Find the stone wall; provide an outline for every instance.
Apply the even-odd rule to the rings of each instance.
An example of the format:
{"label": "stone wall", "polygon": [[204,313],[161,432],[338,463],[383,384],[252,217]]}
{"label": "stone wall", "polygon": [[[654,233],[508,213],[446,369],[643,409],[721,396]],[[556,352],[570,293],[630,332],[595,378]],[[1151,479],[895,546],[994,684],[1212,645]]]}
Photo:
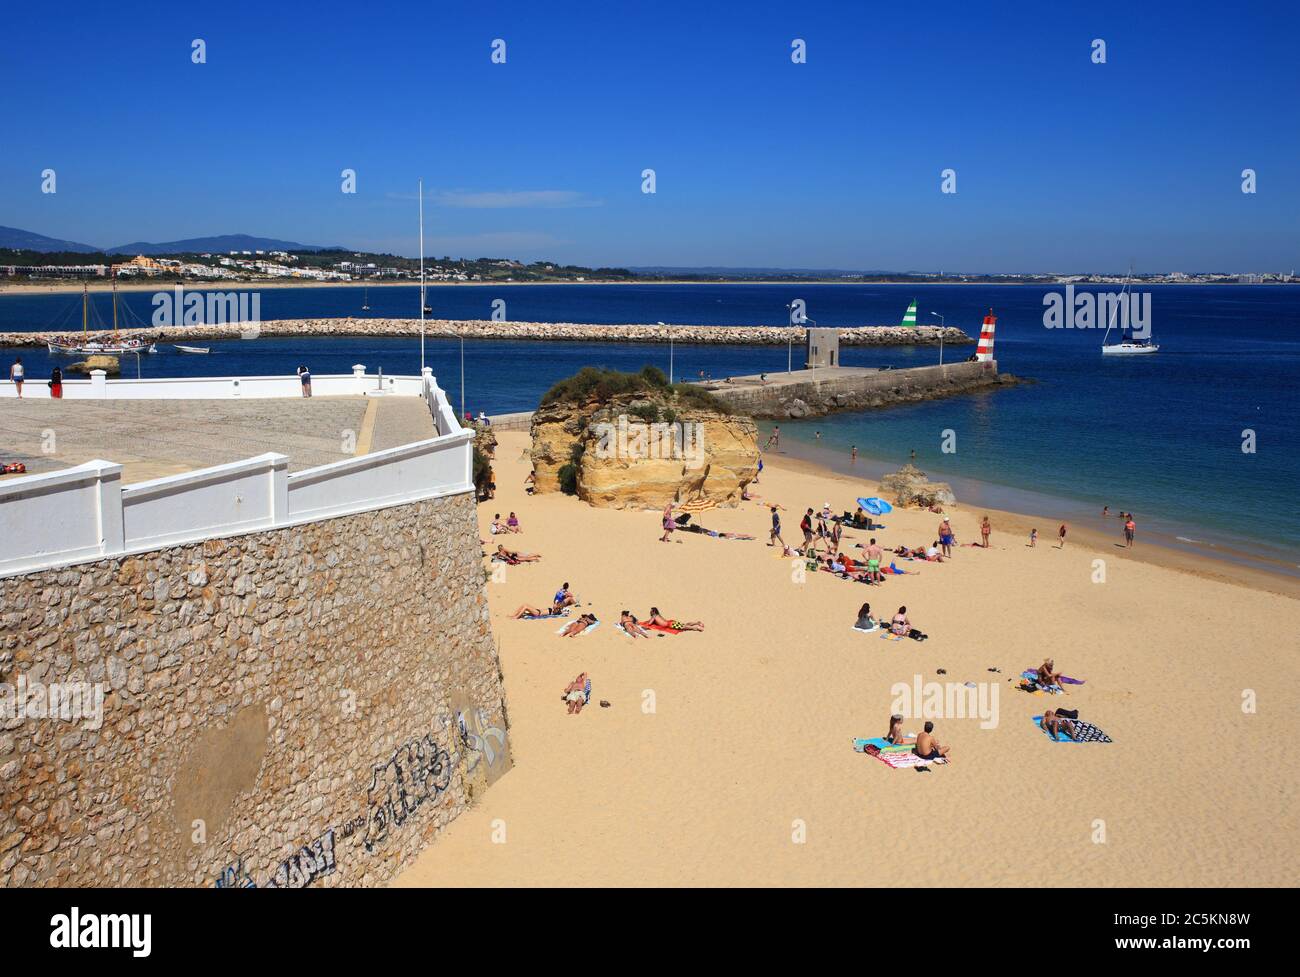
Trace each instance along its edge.
{"label": "stone wall", "polygon": [[[616,325],[429,319],[422,324],[426,337],[451,338],[593,342],[684,343],[711,345],[785,345],[792,340],[800,348],[805,343],[805,329],[791,326],[729,326],[620,324]],[[420,319],[352,318],[273,320],[257,323],[238,323],[159,327],[142,330],[158,341],[177,342],[206,339],[256,338],[260,336],[420,336],[422,325]],[[947,345],[973,344],[974,340],[957,327],[862,326],[840,329],[840,345],[887,346],[938,345],[941,332]],[[46,341],[47,333],[0,332],[0,346],[28,346]],[[91,332],[91,339],[111,337],[111,331]]]}
{"label": "stone wall", "polygon": [[796,418],[817,416],[843,410],[861,410],[923,400],[934,399],[1021,382],[1009,375],[998,375],[996,361],[989,361],[867,372],[847,367],[841,375],[827,377],[828,370],[819,370],[815,379],[802,380],[799,373],[774,375],[768,385],[727,385],[714,382],[708,386],[710,392],[726,401],[737,411],[758,418]]}
{"label": "stone wall", "polygon": [[[490,629],[472,499],[463,494],[256,534],[215,540],[0,580],[0,697],[10,719],[0,721],[0,885],[347,886],[384,884],[510,765],[503,688]],[[62,691],[66,718],[45,716],[54,684]],[[92,687],[102,692],[102,722],[95,720]],[[85,698],[68,710],[67,693],[82,687]]]}

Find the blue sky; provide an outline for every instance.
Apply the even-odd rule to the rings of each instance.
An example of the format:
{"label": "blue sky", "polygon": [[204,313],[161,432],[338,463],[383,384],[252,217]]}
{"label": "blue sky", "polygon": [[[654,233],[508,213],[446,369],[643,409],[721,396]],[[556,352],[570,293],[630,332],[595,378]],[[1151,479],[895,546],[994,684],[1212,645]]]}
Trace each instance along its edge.
{"label": "blue sky", "polygon": [[[314,3],[295,10],[273,3],[10,6],[0,43],[0,73],[7,94],[0,157],[0,223],[98,245],[239,233],[415,254],[415,181],[425,179],[427,253],[547,258],[591,265],[701,265],[961,271],[1185,270],[1274,271],[1300,267],[1300,77],[1294,50],[1300,19],[1295,4],[1264,3],[1218,8],[1195,4],[857,3]],[[339,191],[344,167],[357,171],[357,194]],[[58,174],[57,194],[39,192],[45,167]],[[1240,192],[1245,167],[1258,173],[1258,193]],[[957,173],[957,194],[940,193],[940,172]],[[190,62],[194,38],[206,40],[207,64]],[[790,61],[794,38],[807,41],[807,64]],[[641,193],[641,171],[656,170],[657,193]],[[1106,64],[1090,61],[1093,38],[1106,40]],[[506,41],[506,64],[490,63],[495,38]]]}

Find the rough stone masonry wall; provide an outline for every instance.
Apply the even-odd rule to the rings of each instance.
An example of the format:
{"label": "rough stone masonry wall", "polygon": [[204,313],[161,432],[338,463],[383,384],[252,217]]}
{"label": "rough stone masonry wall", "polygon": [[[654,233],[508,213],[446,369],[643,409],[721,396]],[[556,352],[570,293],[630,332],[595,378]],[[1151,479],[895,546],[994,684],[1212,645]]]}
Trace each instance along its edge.
{"label": "rough stone masonry wall", "polygon": [[102,728],[50,718],[15,718],[0,724],[0,885],[352,886],[382,884],[394,876],[510,764],[502,682],[490,631],[472,499],[462,494],[268,532],[206,542],[0,580],[0,683],[106,682]]}

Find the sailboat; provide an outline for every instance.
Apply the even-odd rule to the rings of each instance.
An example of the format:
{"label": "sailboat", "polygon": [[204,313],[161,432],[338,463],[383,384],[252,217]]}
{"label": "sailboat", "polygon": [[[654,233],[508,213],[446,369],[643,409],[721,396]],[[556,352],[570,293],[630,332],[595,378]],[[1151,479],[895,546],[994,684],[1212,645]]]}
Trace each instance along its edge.
{"label": "sailboat", "polygon": [[917,327],[917,301],[914,299],[909,306],[901,323],[901,327]]}
{"label": "sailboat", "polygon": [[132,353],[156,353],[156,345],[153,341],[130,338],[121,339],[118,329],[116,279],[114,275],[113,280],[113,339],[108,341],[91,340],[88,336],[89,303],[88,298],[88,284],[83,282],[83,335],[80,342],[68,337],[57,337],[47,341],[48,351],[52,354],[77,355],[118,355]]}
{"label": "sailboat", "polygon": [[1121,308],[1128,309],[1128,301],[1130,281],[1126,280],[1120,296],[1120,301],[1112,307],[1111,315],[1101,348],[1102,355],[1131,355],[1154,354],[1160,347],[1148,339],[1140,339],[1127,335],[1127,313],[1120,331],[1120,342],[1111,345],[1107,341]]}
{"label": "sailboat", "polygon": [[363,302],[362,311],[369,311],[370,307],[368,303],[368,287],[366,287],[363,292]]}

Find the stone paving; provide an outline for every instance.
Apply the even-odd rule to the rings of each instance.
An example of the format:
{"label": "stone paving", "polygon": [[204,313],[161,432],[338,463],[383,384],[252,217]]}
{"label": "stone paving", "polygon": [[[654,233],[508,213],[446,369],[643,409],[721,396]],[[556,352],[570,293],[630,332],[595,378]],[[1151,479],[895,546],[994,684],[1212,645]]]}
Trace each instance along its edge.
{"label": "stone paving", "polygon": [[292,472],[354,456],[369,403],[376,407],[372,450],[433,436],[432,422],[422,398],[373,399],[358,396],[281,399],[160,401],[8,399],[0,402],[0,462],[23,461],[31,474],[67,468],[97,458],[124,464],[124,482],[134,482],[240,460],[272,451],[288,455]]}

